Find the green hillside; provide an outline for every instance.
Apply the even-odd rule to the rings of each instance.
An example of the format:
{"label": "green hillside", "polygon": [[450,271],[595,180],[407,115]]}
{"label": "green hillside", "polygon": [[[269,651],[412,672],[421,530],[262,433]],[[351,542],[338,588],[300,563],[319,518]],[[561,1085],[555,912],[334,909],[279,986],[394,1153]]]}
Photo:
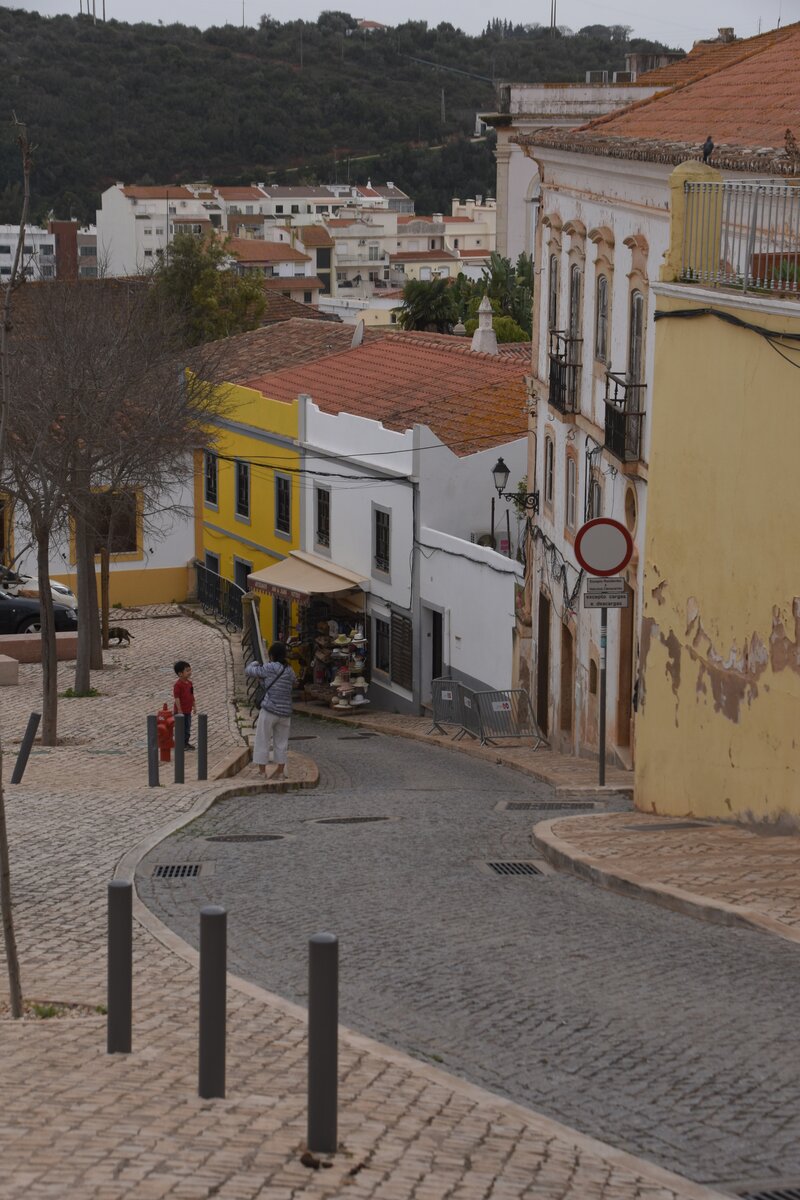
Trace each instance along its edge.
{"label": "green hillside", "polygon": [[92,218],[100,191],[116,180],[169,182],[206,178],[218,183],[324,178],[389,179],[417,195],[419,211],[444,208],[452,194],[493,190],[494,171],[488,142],[469,144],[476,111],[494,107],[493,78],[526,81],[579,81],[588,69],[622,69],[629,43],[624,27],[594,26],[572,35],[494,20],[481,36],[468,36],[446,23],[431,29],[422,21],[363,36],[348,15],[329,11],[314,22],[279,23],[263,16],[259,29],[228,26],[200,31],[194,27],[92,22],[89,17],[46,17],[19,10],[0,9],[0,222],[16,219],[20,170],[9,119],[13,111],[26,122],[36,148],[32,211],[39,218],[51,207],[59,217]]}

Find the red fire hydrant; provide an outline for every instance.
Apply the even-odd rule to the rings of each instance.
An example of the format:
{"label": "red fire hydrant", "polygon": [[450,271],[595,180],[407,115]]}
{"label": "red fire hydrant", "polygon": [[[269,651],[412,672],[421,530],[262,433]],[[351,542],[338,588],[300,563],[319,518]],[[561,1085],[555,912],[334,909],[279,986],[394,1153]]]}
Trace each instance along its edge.
{"label": "red fire hydrant", "polygon": [[160,762],[171,762],[171,749],[175,746],[174,735],[174,717],[166,701],[157,715],[157,739],[160,752]]}

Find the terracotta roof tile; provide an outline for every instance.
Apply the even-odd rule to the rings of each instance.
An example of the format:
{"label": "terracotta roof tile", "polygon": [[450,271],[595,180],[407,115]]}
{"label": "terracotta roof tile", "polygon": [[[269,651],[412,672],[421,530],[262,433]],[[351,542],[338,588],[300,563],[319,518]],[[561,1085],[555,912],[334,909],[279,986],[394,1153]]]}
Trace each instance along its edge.
{"label": "terracotta roof tile", "polygon": [[637,84],[648,86],[673,86],[684,83],[737,62],[747,55],[770,45],[784,37],[791,26],[787,26],[780,30],[771,30],[754,37],[724,42],[717,40],[697,42],[682,60],[637,75]]}
{"label": "terracotta roof tile", "polygon": [[331,322],[337,324],[341,323],[339,317],[334,314],[322,312],[316,305],[302,303],[284,295],[279,292],[264,288],[266,308],[260,322],[262,326],[270,325],[280,321],[284,322],[294,319]]}
{"label": "terracotta roof tile", "polygon": [[122,193],[127,197],[132,199],[171,200],[192,200],[196,199],[192,192],[180,185],[165,185],[147,186],[131,185],[122,187]]}
{"label": "terracotta roof tile", "polygon": [[245,238],[230,238],[226,246],[230,253],[236,255],[240,263],[299,262],[307,262],[311,261],[309,256],[302,253],[288,243]]}
{"label": "terracotta roof tile", "polygon": [[[333,322],[296,317],[270,324],[258,329],[223,339],[214,345],[219,351],[226,382],[240,384],[260,374],[271,372],[349,349],[352,342],[354,327]],[[282,302],[299,307],[295,302],[279,297]]]}
{"label": "terracotta roof tile", "polygon": [[335,244],[328,230],[322,225],[299,226],[295,231],[298,238],[306,248],[329,248]]}
{"label": "terracotta roof tile", "polygon": [[490,257],[491,251],[487,248],[477,248],[473,249],[459,249],[458,252],[461,258],[467,258]]}
{"label": "terracotta roof tile", "polygon": [[439,250],[431,249],[422,251],[404,251],[390,254],[390,262],[396,262],[424,261],[433,260],[457,260],[457,255],[443,249]]}
{"label": "terracotta roof tile", "polygon": [[785,129],[800,126],[800,22],[776,32],[736,44],[746,51],[733,61],[715,59],[706,74],[572,131],[551,130],[518,138],[520,142],[613,157],[636,158],[671,163],[699,156],[700,147],[710,133],[717,147],[711,164],[734,170],[786,173],[796,172],[797,164],[784,152]]}
{"label": "terracotta roof tile", "polygon": [[309,394],[317,405],[329,413],[347,412],[377,420],[393,430],[405,430],[418,422],[426,425],[460,456],[524,437],[526,430],[524,412],[527,396],[522,365],[498,355],[472,354],[468,340],[392,333],[365,341],[361,346],[252,379],[249,384],[273,399],[289,401],[299,394]]}
{"label": "terracotta roof tile", "polygon": [[326,285],[316,276],[277,277],[263,279],[263,285],[266,290],[282,292],[322,290]]}
{"label": "terracotta roof tile", "polygon": [[227,186],[217,188],[219,195],[225,200],[229,202],[253,200],[265,200],[265,193],[259,188],[255,186]]}

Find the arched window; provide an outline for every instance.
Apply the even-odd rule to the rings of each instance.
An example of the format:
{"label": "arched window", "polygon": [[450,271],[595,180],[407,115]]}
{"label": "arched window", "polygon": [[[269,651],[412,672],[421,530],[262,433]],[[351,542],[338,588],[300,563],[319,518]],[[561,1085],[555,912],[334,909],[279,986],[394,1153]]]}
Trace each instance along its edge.
{"label": "arched window", "polygon": [[595,359],[608,363],[608,307],[609,295],[608,276],[600,274],[597,279],[596,296],[595,331]]}
{"label": "arched window", "polygon": [[551,254],[549,261],[548,319],[548,328],[553,329],[558,327],[559,307],[559,258],[557,254]]}
{"label": "arched window", "polygon": [[593,477],[590,482],[589,487],[587,514],[586,520],[591,520],[602,516],[602,492],[600,483],[598,479]]}
{"label": "arched window", "polygon": [[566,525],[570,529],[576,529],[577,505],[577,463],[572,455],[568,454],[566,462]]}
{"label": "arched window", "polygon": [[579,339],[581,330],[581,306],[582,284],[582,272],[579,265],[573,264],[570,271],[569,314],[569,336],[574,339]]}
{"label": "arched window", "polygon": [[545,438],[544,497],[545,503],[552,505],[553,501],[554,483],[554,446],[553,439],[549,436]]}
{"label": "arched window", "polygon": [[631,293],[630,302],[628,362],[628,379],[631,383],[639,384],[644,382],[644,338],[645,316],[645,300],[642,292],[635,290]]}

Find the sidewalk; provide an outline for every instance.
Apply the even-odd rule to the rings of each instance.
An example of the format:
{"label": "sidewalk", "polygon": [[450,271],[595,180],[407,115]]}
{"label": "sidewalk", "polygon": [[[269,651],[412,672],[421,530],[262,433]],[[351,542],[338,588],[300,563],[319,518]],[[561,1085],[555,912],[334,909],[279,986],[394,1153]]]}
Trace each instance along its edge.
{"label": "sidewalk", "polygon": [[[111,652],[109,669],[93,679],[105,698],[61,701],[63,745],[32,757],[23,785],[7,788],[14,900],[24,991],[29,1000],[67,1005],[66,1014],[49,1020],[0,1018],[1,1200],[161,1200],[334,1198],[348,1195],[379,1200],[507,1200],[710,1200],[719,1195],[344,1029],[340,1041],[340,1150],[329,1169],[309,1170],[300,1163],[305,1129],[305,1011],[244,981],[228,978],[228,1098],[203,1102],[196,1097],[197,961],[195,952],[135,901],[133,1054],[109,1057],[105,1052],[105,966],[106,884],[110,877],[131,878],[142,855],[215,801],[253,788],[269,805],[269,786],[238,780],[146,788],[143,713],[163,701],[174,657],[192,660],[201,709],[208,710],[214,754],[223,757],[242,743],[230,702],[229,648],[217,632],[188,619],[136,621],[133,647]],[[22,730],[27,712],[37,706],[35,668],[22,668],[20,689],[1,694],[5,744]],[[199,906],[217,898],[211,874],[192,883]],[[291,756],[288,785],[307,783],[314,768]],[[0,955],[0,996],[5,996],[5,965]]]}
{"label": "sidewalk", "polygon": [[534,843],[551,862],[596,883],[719,924],[751,926],[800,944],[800,877],[796,868],[800,857],[800,835],[777,835],[721,823],[682,820],[635,813],[615,813],[558,819],[537,824],[533,832]]}
{"label": "sidewalk", "polygon": [[[467,736],[455,742],[455,728],[446,733],[430,732],[433,723],[430,717],[417,717],[378,711],[352,716],[338,716],[334,710],[307,703],[299,703],[294,706],[296,712],[309,716],[419,741],[509,767],[551,785],[558,794],[599,793],[598,766],[596,761],[557,754],[544,747],[534,750],[531,738],[518,742],[508,741],[502,744],[482,746]],[[606,772],[606,792],[633,794],[633,773],[609,766]]]}

